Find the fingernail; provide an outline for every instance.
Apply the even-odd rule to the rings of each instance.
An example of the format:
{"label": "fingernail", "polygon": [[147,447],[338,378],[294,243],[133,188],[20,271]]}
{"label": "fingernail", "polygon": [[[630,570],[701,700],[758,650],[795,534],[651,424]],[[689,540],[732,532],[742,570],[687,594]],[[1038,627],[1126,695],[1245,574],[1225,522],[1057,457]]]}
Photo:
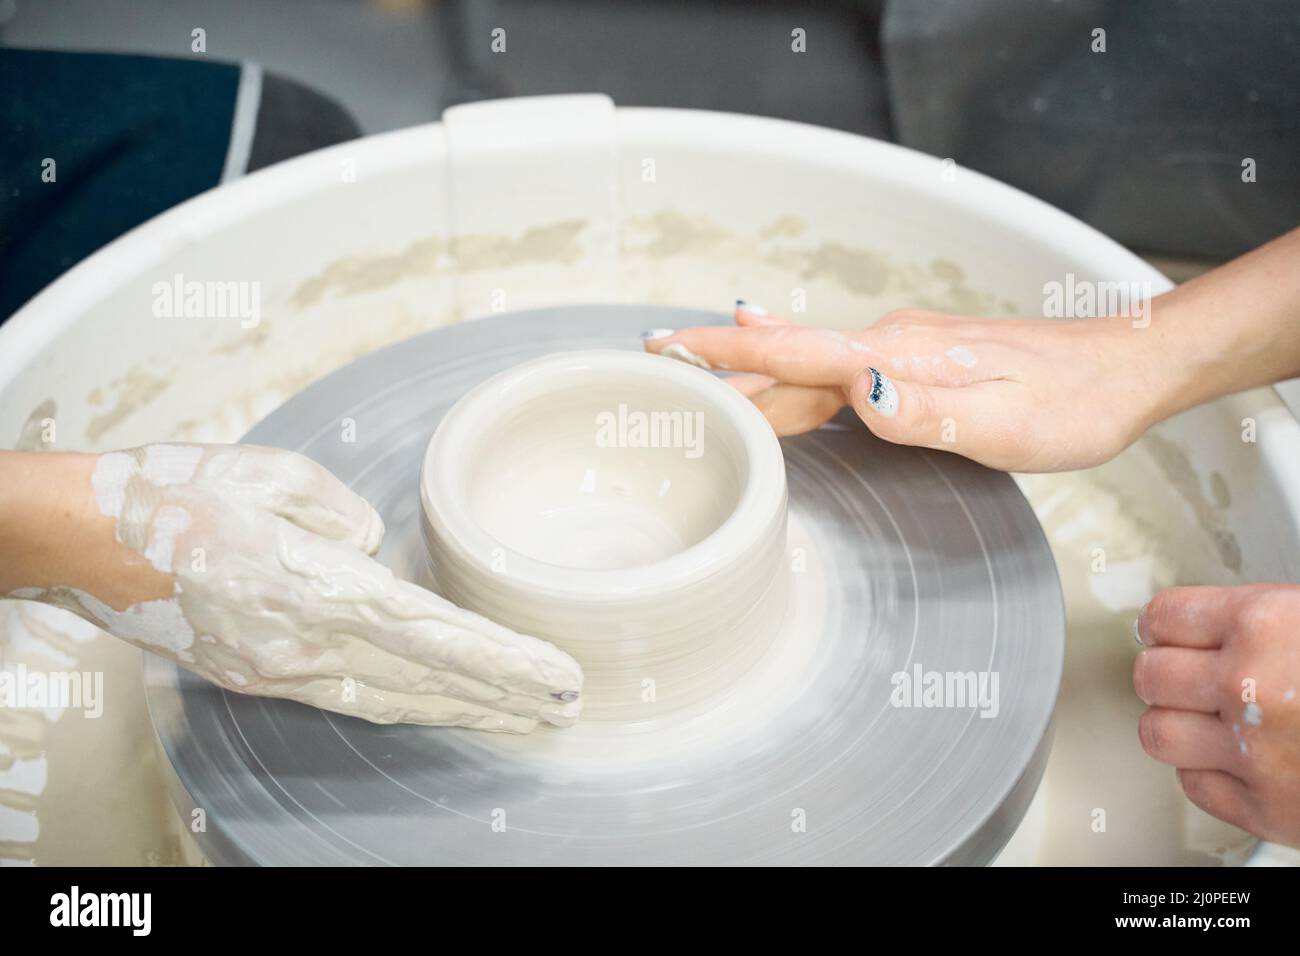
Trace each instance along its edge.
{"label": "fingernail", "polygon": [[551,697],[562,702],[571,702],[578,699],[579,695],[579,691],[563,691],[565,692],[552,693]]}
{"label": "fingernail", "polygon": [[1132,633],[1135,641],[1140,645],[1147,646],[1148,642],[1143,637],[1140,631],[1140,622],[1147,606],[1145,604],[1134,619],[1132,625]]}
{"label": "fingernail", "polygon": [[1134,689],[1138,696],[1144,703],[1149,705],[1152,703],[1143,692],[1145,684],[1143,677],[1143,673],[1148,661],[1147,656],[1145,651],[1138,654],[1134,664],[1134,680],[1133,678]]}
{"label": "fingernail", "polygon": [[651,341],[669,337],[675,333],[676,330],[659,328],[645,331],[641,333],[640,338],[645,341]]}
{"label": "fingernail", "polygon": [[575,701],[571,701],[560,704],[542,704],[539,709],[539,715],[541,719],[554,726],[561,727],[568,727],[576,723],[581,713],[581,704]]}
{"label": "fingernail", "polygon": [[712,371],[712,367],[706,359],[691,351],[679,343],[673,343],[661,349],[659,355],[685,362],[706,371]]}
{"label": "fingernail", "polygon": [[761,306],[742,299],[736,299],[736,309],[745,311],[753,315],[762,316],[766,316],[769,314],[766,309]]}
{"label": "fingernail", "polygon": [[868,397],[868,402],[874,410],[886,417],[894,417],[898,410],[898,396],[893,381],[873,367],[867,367],[872,379],[871,386]]}

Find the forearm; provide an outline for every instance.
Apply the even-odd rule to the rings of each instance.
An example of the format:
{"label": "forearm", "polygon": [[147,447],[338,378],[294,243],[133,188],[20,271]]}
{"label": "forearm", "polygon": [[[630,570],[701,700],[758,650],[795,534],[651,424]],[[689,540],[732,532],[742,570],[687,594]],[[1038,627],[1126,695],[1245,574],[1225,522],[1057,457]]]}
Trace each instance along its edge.
{"label": "forearm", "polygon": [[158,573],[141,556],[116,540],[114,519],[100,513],[94,498],[92,476],[98,456],[90,454],[0,452],[0,568],[0,596],[38,593],[57,588],[71,588],[91,594],[120,611],[137,602],[171,594],[170,576]]}
{"label": "forearm", "polygon": [[1157,415],[1159,419],[1224,395],[1300,376],[1300,228],[1154,299],[1150,328],[1133,328],[1133,334],[1146,337],[1143,351],[1168,368],[1169,380]]}

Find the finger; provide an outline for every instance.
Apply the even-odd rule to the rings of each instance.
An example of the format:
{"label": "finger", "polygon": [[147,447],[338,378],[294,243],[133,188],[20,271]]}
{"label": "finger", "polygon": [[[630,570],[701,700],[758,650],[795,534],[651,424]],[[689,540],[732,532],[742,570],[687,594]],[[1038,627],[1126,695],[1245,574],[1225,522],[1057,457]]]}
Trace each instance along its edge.
{"label": "finger", "polygon": [[[278,676],[265,677],[248,668],[241,658],[226,670],[203,668],[199,673],[228,691],[251,696],[286,699],[382,724],[403,723],[456,726],[526,734],[538,724],[537,715],[515,713],[445,695],[404,691],[371,683],[348,674],[328,674],[306,670],[296,675],[296,661],[288,668],[276,667]],[[188,662],[177,662],[188,668]]]}
{"label": "finger", "polygon": [[752,399],[763,391],[776,385],[777,381],[773,377],[751,373],[738,373],[724,377],[724,381],[730,386],[734,388],[746,397]]}
{"label": "finger", "polygon": [[342,626],[333,632],[316,627],[311,642],[301,641],[291,648],[282,640],[267,654],[256,640],[248,646],[232,648],[234,659],[200,670],[201,674],[230,689],[248,694],[289,697],[313,704],[321,701],[308,695],[305,688],[318,689],[327,701],[336,698],[335,688],[346,688],[342,700],[351,700],[359,687],[369,688],[372,694],[390,694],[422,700],[435,698],[463,705],[465,712],[503,714],[534,721],[542,720],[557,726],[571,726],[581,713],[581,701],[561,702],[548,696],[537,697],[518,695],[463,674],[432,669],[395,656],[363,636],[351,634]]}
{"label": "finger", "polygon": [[677,331],[662,329],[644,333],[643,344],[647,351],[691,362],[708,368],[759,373],[793,385],[820,386],[846,386],[858,371],[870,363],[870,349],[842,333],[829,329],[780,324],[748,327],[700,327]]}
{"label": "finger", "polygon": [[1139,738],[1144,750],[1156,760],[1180,768],[1196,770],[1230,770],[1238,766],[1239,748],[1229,728],[1213,715],[1166,708],[1152,707],[1145,712],[1139,720]]}
{"label": "finger", "polygon": [[1216,648],[1222,645],[1232,631],[1241,602],[1250,594],[1249,589],[1228,587],[1198,586],[1168,588],[1158,593],[1139,613],[1135,627],[1139,642],[1149,645],[1173,645],[1192,648]]}
{"label": "finger", "polygon": [[322,466],[303,455],[278,449],[255,446],[227,446],[215,454],[204,470],[205,479],[222,482],[226,491],[236,493],[242,498],[281,516],[304,530],[351,545],[367,554],[374,554],[382,541],[384,530],[383,521],[373,507]]}
{"label": "finger", "polygon": [[1247,831],[1257,832],[1253,800],[1245,782],[1225,771],[1178,769],[1177,779],[1189,801],[1211,815]]}
{"label": "finger", "polygon": [[734,319],[737,325],[744,326],[772,326],[791,325],[796,324],[787,319],[772,315],[765,309],[757,304],[737,299],[735,305]]}
{"label": "finger", "polygon": [[267,489],[269,509],[308,531],[349,544],[367,554],[374,554],[382,541],[384,530],[383,521],[372,506],[321,465],[303,455],[282,452],[275,455],[272,462],[276,479]]}
{"label": "finger", "polygon": [[895,443],[944,450],[963,455],[991,467],[1012,470],[1021,465],[1027,457],[1024,433],[1008,421],[1005,409],[1014,406],[1015,399],[1000,392],[1006,383],[984,383],[963,388],[948,388],[892,379],[875,368],[866,368],[858,375],[848,392],[849,403],[872,432],[883,439]]}
{"label": "finger", "polygon": [[345,684],[336,680],[312,680],[291,688],[279,688],[283,692],[273,694],[343,715],[357,717],[379,724],[414,724],[434,726],[453,726],[471,729],[523,734],[533,731],[537,726],[537,720],[446,697],[434,695],[418,695],[378,689],[357,683]]}
{"label": "finger", "polygon": [[434,669],[461,674],[512,695],[549,702],[571,703],[580,700],[583,677],[581,669],[573,657],[546,641],[515,632],[409,582],[395,580],[376,603],[376,628],[364,636],[389,652]]}
{"label": "finger", "polygon": [[[1025,362],[1023,349],[1008,350],[1002,343],[1007,339],[1004,330],[990,336],[978,334],[988,323],[974,318],[905,308],[888,313],[870,327],[846,333],[874,354],[872,365],[889,375],[926,385],[956,387],[987,381],[1016,379]],[[1000,321],[992,324],[1002,330],[1007,323]]]}
{"label": "finger", "polygon": [[[309,533],[282,519],[276,529],[281,538],[277,548],[293,581],[302,582],[306,595],[296,600],[305,627],[325,633],[333,631],[356,637],[398,657],[433,670],[462,675],[504,693],[550,703],[570,703],[579,699],[583,673],[572,657],[547,642],[512,631],[416,585],[396,578],[389,569],[345,544],[315,537],[305,542]],[[318,600],[318,595],[328,595],[329,600]]]}
{"label": "finger", "polygon": [[542,720],[558,726],[569,726],[575,723],[581,711],[581,700],[562,701],[552,696],[550,689],[534,694],[518,694],[472,675],[455,671],[433,669],[396,656],[382,649],[369,633],[357,633],[353,628],[353,633],[339,635],[344,644],[332,646],[320,653],[293,663],[293,675],[302,678],[331,677],[340,680],[350,679],[356,683],[375,689],[409,695],[445,697],[495,712]]}
{"label": "finger", "polygon": [[860,342],[874,353],[873,364],[889,374],[920,384],[952,388],[1005,378],[1014,379],[1017,366],[1023,364],[1023,357],[1007,362],[1003,349],[991,345],[981,344],[947,346],[942,342],[933,342],[932,333],[925,331],[900,339],[886,339],[869,329],[855,335]]}
{"label": "finger", "polygon": [[378,626],[362,636],[384,650],[437,671],[468,678],[455,684],[457,696],[492,699],[486,688],[515,700],[520,698],[546,704],[544,716],[565,719],[556,705],[580,702],[583,674],[575,659],[550,643],[514,632],[408,582],[396,581],[400,607],[394,608],[391,600],[383,605],[391,614],[376,621]]}
{"label": "finger", "polygon": [[1221,657],[1213,650],[1176,647],[1157,647],[1141,651],[1134,662],[1133,685],[1137,694],[1147,705],[1216,714],[1221,706],[1220,680],[1219,676]]}
{"label": "finger", "polygon": [[844,405],[843,391],[838,388],[799,386],[779,384],[769,377],[753,374],[729,376],[727,383],[750,398],[771,425],[776,434],[781,437],[800,434],[816,429],[834,417]]}

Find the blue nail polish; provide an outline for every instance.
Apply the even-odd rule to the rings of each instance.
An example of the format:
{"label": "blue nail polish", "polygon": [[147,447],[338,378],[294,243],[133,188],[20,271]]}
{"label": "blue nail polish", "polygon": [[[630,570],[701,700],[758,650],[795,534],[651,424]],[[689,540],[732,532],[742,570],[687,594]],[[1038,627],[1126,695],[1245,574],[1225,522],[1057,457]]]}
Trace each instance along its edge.
{"label": "blue nail polish", "polygon": [[868,371],[873,379],[868,396],[868,402],[874,410],[886,417],[893,417],[898,411],[898,396],[893,381],[873,367],[868,367]]}

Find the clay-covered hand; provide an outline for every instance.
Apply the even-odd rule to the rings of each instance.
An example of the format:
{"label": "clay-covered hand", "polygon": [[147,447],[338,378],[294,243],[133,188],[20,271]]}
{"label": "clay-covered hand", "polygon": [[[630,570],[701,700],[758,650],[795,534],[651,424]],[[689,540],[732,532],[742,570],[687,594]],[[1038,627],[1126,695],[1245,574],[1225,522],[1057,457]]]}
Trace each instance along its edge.
{"label": "clay-covered hand", "polygon": [[751,398],[781,436],[815,429],[849,404],[876,435],[892,442],[953,451],[996,469],[1031,472],[1067,470],[1093,466],[1115,455],[1168,412],[1159,405],[1161,370],[1134,347],[1142,334],[1127,317],[1086,320],[985,320],[911,309],[890,312],[869,328],[849,332],[800,326],[740,302],[734,327],[702,327],[676,331],[654,330],[644,335],[646,349],[715,369],[740,372],[727,380]]}
{"label": "clay-covered hand", "polygon": [[294,453],[252,446],[163,444],[101,455],[40,455],[30,467],[48,472],[58,458],[63,515],[53,516],[69,547],[32,556],[25,570],[4,573],[11,595],[49,601],[74,610],[119,637],[167,657],[232,692],[288,698],[380,723],[407,722],[525,733],[542,721],[567,727],[579,716],[582,673],[575,660],[549,643],[510,631],[399,578],[372,558],[383,536],[383,523],[373,508],[317,463]]}
{"label": "clay-covered hand", "polygon": [[1182,587],[1163,590],[1145,607],[1136,624],[1138,638],[1148,647],[1136,657],[1133,674],[1134,689],[1149,707],[1139,722],[1142,746],[1153,758],[1176,767],[1179,781],[1189,800],[1206,811],[1265,839],[1300,847],[1300,622],[1300,586],[1267,584],[1235,587]]}

